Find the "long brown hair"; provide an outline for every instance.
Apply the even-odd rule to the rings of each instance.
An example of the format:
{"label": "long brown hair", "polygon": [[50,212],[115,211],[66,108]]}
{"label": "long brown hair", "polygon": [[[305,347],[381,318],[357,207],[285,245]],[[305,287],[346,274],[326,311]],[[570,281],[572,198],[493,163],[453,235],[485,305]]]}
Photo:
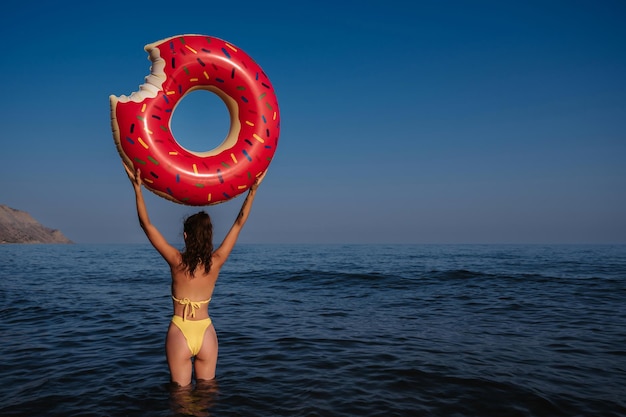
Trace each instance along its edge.
{"label": "long brown hair", "polygon": [[182,254],[182,266],[186,268],[192,277],[196,269],[201,262],[204,266],[205,273],[209,272],[211,267],[213,247],[212,237],[213,229],[210,217],[205,211],[201,211],[188,217],[184,222],[185,244],[185,248]]}

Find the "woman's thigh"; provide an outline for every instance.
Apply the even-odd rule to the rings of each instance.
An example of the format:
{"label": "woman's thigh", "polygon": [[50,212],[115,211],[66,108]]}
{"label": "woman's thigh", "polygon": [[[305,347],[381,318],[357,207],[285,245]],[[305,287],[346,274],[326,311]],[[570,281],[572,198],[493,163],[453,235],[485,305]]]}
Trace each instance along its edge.
{"label": "woman's thigh", "polygon": [[195,373],[196,379],[203,380],[211,380],[215,378],[215,371],[217,362],[218,350],[218,340],[214,326],[211,324],[205,331],[202,346],[194,362]]}
{"label": "woman's thigh", "polygon": [[184,335],[178,327],[171,322],[166,337],[166,352],[167,360],[170,371],[172,381],[182,386],[185,386],[191,383],[192,375],[192,368],[191,353]]}

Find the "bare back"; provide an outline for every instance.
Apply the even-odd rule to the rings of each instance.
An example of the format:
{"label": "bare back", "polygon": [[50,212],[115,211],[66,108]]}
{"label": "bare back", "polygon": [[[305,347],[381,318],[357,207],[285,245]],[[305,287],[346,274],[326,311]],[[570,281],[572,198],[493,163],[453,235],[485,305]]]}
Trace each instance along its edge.
{"label": "bare back", "polygon": [[[203,264],[198,264],[193,276],[189,274],[187,269],[180,265],[171,267],[172,284],[171,291],[173,296],[179,299],[188,299],[193,302],[198,302],[210,300],[212,296],[221,266],[219,262],[216,262],[216,256],[212,255],[213,262],[209,272],[205,274],[205,269]],[[204,303],[196,310],[194,318],[185,317],[185,319],[199,320],[204,319],[209,317],[208,310],[208,303]],[[174,314],[183,317],[185,306],[173,300]]]}

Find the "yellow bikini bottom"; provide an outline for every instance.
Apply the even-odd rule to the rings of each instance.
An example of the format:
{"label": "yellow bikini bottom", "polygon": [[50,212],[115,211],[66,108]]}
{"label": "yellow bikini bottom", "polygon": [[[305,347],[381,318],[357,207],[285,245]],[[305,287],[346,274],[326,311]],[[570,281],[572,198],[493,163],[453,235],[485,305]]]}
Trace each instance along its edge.
{"label": "yellow bikini bottom", "polygon": [[193,356],[197,355],[201,349],[205,331],[212,324],[211,318],[208,318],[200,320],[184,320],[181,316],[174,315],[172,318],[172,323],[176,325],[182,332],[187,342],[187,344]]}

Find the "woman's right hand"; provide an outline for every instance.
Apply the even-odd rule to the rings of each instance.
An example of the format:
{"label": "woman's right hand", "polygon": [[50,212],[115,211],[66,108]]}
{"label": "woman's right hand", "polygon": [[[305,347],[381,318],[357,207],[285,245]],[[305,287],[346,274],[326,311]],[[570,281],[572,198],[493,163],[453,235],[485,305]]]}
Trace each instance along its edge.
{"label": "woman's right hand", "polygon": [[263,180],[267,172],[267,170],[266,170],[257,178],[250,188],[250,190],[256,190]]}

